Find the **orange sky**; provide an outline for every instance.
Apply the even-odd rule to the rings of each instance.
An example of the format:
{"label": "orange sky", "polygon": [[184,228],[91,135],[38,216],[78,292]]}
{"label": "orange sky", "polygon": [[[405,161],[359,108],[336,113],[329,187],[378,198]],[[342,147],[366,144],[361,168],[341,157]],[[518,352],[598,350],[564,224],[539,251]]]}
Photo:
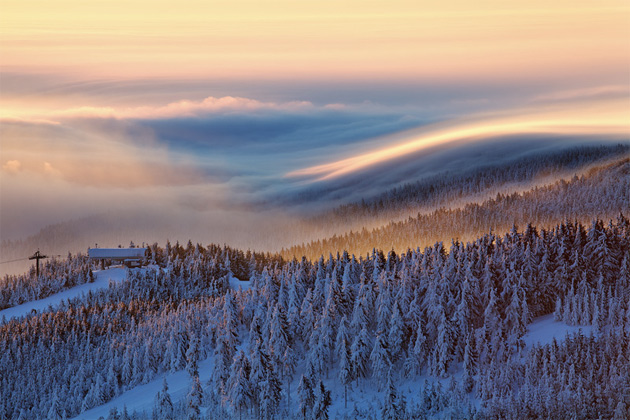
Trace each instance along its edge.
{"label": "orange sky", "polygon": [[243,1],[117,1],[89,0],[30,1],[2,0],[0,8],[1,65],[4,71],[61,73],[79,75],[83,78],[212,77],[271,78],[407,78],[491,80],[495,78],[511,79],[583,74],[627,74],[630,54],[630,4],[625,0],[589,1],[424,1]]}

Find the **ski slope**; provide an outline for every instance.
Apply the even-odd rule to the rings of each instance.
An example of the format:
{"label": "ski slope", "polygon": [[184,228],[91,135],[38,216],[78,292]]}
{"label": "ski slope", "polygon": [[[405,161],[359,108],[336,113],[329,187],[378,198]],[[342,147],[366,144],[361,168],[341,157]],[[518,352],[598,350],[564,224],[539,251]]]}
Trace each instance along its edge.
{"label": "ski slope", "polygon": [[[150,414],[153,408],[156,394],[162,390],[163,380],[166,379],[169,388],[168,392],[173,402],[174,403],[186,398],[187,395],[190,390],[190,376],[184,369],[175,373],[163,374],[159,375],[153,380],[145,384],[137,386],[106,403],[86,411],[74,418],[78,420],[98,419],[100,417],[107,418],[110,411],[115,406],[121,414],[125,405],[129,413],[138,412],[145,412]],[[199,362],[199,378],[202,384],[205,384],[210,378],[213,366],[212,357]]]}
{"label": "ski slope", "polygon": [[107,288],[110,282],[118,283],[124,281],[127,277],[127,268],[116,267],[103,270],[94,271],[95,279],[94,283],[88,283],[82,284],[39,300],[27,302],[23,304],[9,308],[0,311],[0,320],[4,317],[8,320],[26,315],[34,312],[41,312],[51,307],[55,308],[63,301],[78,297],[85,295],[89,292]]}
{"label": "ski slope", "polygon": [[[39,300],[27,302],[23,304],[2,310],[0,310],[0,320],[4,317],[8,320],[26,315],[34,312],[41,312],[50,308],[54,308],[64,301],[85,295],[89,292],[108,288],[110,282],[118,283],[127,279],[127,269],[122,267],[113,267],[103,270],[97,270],[93,271],[96,277],[94,282],[82,284]],[[229,282],[230,288],[236,291],[240,288],[245,290],[251,287],[251,281],[242,281],[234,277],[230,277]],[[147,267],[151,269],[157,267]]]}

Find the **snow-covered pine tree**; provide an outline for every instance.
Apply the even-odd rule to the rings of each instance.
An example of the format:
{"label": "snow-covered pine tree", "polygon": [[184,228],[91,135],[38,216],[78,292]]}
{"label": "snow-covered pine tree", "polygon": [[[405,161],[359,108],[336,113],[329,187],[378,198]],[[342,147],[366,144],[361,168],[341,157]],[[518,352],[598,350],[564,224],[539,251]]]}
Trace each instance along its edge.
{"label": "snow-covered pine tree", "polygon": [[379,385],[380,388],[385,382],[387,377],[387,373],[391,370],[391,358],[388,344],[384,335],[378,335],[375,340],[374,346],[370,355],[370,359],[372,363],[372,375]]}
{"label": "snow-covered pine tree", "polygon": [[229,370],[231,365],[232,359],[231,355],[235,349],[230,348],[228,342],[224,336],[220,336],[217,341],[217,346],[214,352],[214,364],[211,377],[211,381],[214,386],[214,389],[221,395],[225,395],[227,390],[226,387],[226,383],[229,376]]}
{"label": "snow-covered pine tree", "polygon": [[298,396],[298,404],[299,410],[304,420],[309,417],[315,403],[315,396],[311,380],[308,376],[302,375],[299,382],[297,390]]}
{"label": "snow-covered pine tree", "polygon": [[344,407],[347,408],[347,399],[348,389],[353,379],[353,374],[354,370],[351,361],[349,343],[345,341],[344,347],[339,356],[339,373],[338,377],[339,381],[344,387]]}
{"label": "snow-covered pine tree", "polygon": [[360,378],[366,378],[369,371],[369,365],[368,365],[370,354],[370,350],[371,346],[366,326],[364,325],[360,332],[355,338],[351,347],[351,363],[354,369],[353,376],[357,381],[357,386]]}
{"label": "snow-covered pine tree", "polygon": [[391,369],[388,370],[387,377],[387,383],[385,389],[385,397],[381,414],[383,420],[398,420],[403,418],[404,414],[402,407],[399,400],[398,392],[393,382]]}
{"label": "snow-covered pine tree", "polygon": [[153,418],[156,420],[174,420],[174,415],[173,404],[169,393],[168,392],[168,384],[165,378],[163,384],[162,390],[157,393],[156,395],[153,413]]}
{"label": "snow-covered pine tree", "polygon": [[260,414],[262,419],[272,419],[276,415],[281,399],[281,384],[274,369],[268,369],[264,380],[258,385]]}
{"label": "snow-covered pine tree", "polygon": [[191,387],[189,392],[187,396],[187,420],[200,420],[200,409],[203,399],[203,390],[199,378],[198,374],[191,376]]}
{"label": "snow-covered pine tree", "polygon": [[191,377],[199,376],[198,364],[199,354],[199,339],[195,334],[190,341],[190,345],[186,353],[186,370]]}
{"label": "snow-covered pine tree", "polygon": [[289,346],[289,326],[286,315],[280,305],[276,304],[272,315],[270,327],[269,350],[269,354],[273,365],[276,370],[280,370],[282,363],[282,359],[287,347]]}
{"label": "snow-covered pine tree", "polygon": [[242,411],[250,407],[253,397],[252,393],[255,385],[250,382],[250,364],[245,353],[241,350],[236,355],[232,364],[230,376],[228,380],[228,390],[227,399],[234,410],[239,413],[239,420],[242,416]]}
{"label": "snow-covered pine tree", "polygon": [[400,312],[398,301],[394,301],[391,318],[389,324],[390,325],[387,338],[387,342],[389,347],[392,365],[399,361],[404,352],[405,334],[406,333],[405,329],[404,320]]}
{"label": "snow-covered pine tree", "polygon": [[474,333],[469,333],[467,337],[464,351],[463,362],[463,371],[464,369],[462,380],[464,389],[467,393],[471,392],[474,386],[475,382],[476,369],[477,367],[475,354]]}
{"label": "snow-covered pine tree", "polygon": [[451,325],[446,316],[443,306],[440,304],[438,323],[438,328],[437,332],[436,345],[433,351],[432,362],[432,372],[435,376],[442,377],[446,376],[452,360],[453,360],[452,347]]}
{"label": "snow-covered pine tree", "polygon": [[47,418],[49,420],[62,420],[62,414],[59,400],[57,391],[55,390],[53,393],[52,397],[52,401],[49,411],[48,409]]}
{"label": "snow-covered pine tree", "polygon": [[332,403],[331,394],[330,390],[326,389],[322,381],[320,380],[314,391],[315,399],[313,407],[313,418],[320,420],[329,420],[329,408]]}
{"label": "snow-covered pine tree", "polygon": [[341,359],[344,352],[346,352],[349,345],[350,339],[349,335],[347,319],[345,315],[341,319],[337,332],[335,343],[335,352],[338,358]]}

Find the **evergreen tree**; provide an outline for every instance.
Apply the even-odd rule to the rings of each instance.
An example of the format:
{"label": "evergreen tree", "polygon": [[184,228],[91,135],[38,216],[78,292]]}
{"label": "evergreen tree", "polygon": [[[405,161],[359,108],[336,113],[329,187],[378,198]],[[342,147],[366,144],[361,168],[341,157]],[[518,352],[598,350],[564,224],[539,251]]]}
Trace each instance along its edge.
{"label": "evergreen tree", "polygon": [[117,407],[112,407],[109,412],[108,415],[107,420],[120,420],[121,418],[118,412],[118,411]]}
{"label": "evergreen tree", "polygon": [[235,358],[231,368],[231,373],[228,382],[229,390],[228,395],[228,399],[234,410],[239,412],[239,418],[241,418],[243,410],[248,408],[251,404],[253,395],[252,396],[253,387],[249,380],[250,370],[250,366],[247,357],[243,351],[240,351]]}
{"label": "evergreen tree", "polygon": [[329,419],[329,415],[328,411],[331,404],[332,404],[331,393],[330,391],[326,389],[321,379],[316,387],[314,393],[315,397],[315,401],[313,407],[313,418],[318,419],[327,420]]}
{"label": "evergreen tree", "polygon": [[344,315],[341,320],[337,331],[337,335],[335,341],[335,352],[340,360],[344,352],[346,352],[349,345],[350,340],[349,336],[348,325],[346,316]]}
{"label": "evergreen tree", "polygon": [[339,381],[344,387],[344,407],[347,408],[347,399],[348,389],[353,379],[353,371],[354,371],[351,360],[349,346],[346,341],[344,345],[344,350],[340,353],[339,373],[338,377]]}
{"label": "evergreen tree", "polygon": [[409,351],[409,353],[405,362],[405,373],[408,377],[412,377],[421,373],[422,367],[425,364],[428,357],[427,339],[424,333],[424,329],[421,321],[417,328],[417,334],[413,346]]}
{"label": "evergreen tree", "polygon": [[260,414],[263,419],[270,419],[274,417],[277,412],[281,398],[281,384],[277,377],[275,372],[270,368],[267,372],[265,380],[259,384],[260,402]]}
{"label": "evergreen tree", "polygon": [[280,369],[281,375],[286,379],[287,385],[287,407],[290,408],[291,406],[291,384],[293,377],[295,373],[295,369],[297,364],[297,359],[293,348],[289,345],[285,350],[282,359]]}
{"label": "evergreen tree", "polygon": [[400,358],[403,353],[403,345],[405,341],[405,328],[404,321],[399,308],[398,302],[396,300],[393,307],[391,319],[389,323],[390,327],[387,338],[387,342],[389,347],[392,363],[396,363]]}
{"label": "evergreen tree", "polygon": [[131,420],[131,418],[128,412],[127,407],[125,404],[123,407],[123,411],[121,415],[120,420]]}
{"label": "evergreen tree", "polygon": [[299,382],[297,390],[298,396],[298,404],[299,410],[302,414],[303,419],[306,419],[312,410],[315,403],[315,396],[311,382],[310,378],[308,376],[302,375]]}
{"label": "evergreen tree", "polygon": [[203,390],[198,375],[194,375],[191,379],[192,379],[191,388],[187,396],[187,408],[188,420],[200,420],[200,407],[202,403],[203,399]]}
{"label": "evergreen tree", "polygon": [[196,335],[191,340],[190,345],[186,353],[186,370],[191,377],[199,376],[198,366],[199,352],[199,340]]}
{"label": "evergreen tree", "polygon": [[162,420],[174,420],[174,415],[173,404],[170,396],[168,392],[168,385],[166,379],[163,379],[163,385],[162,390],[157,393],[155,401],[154,410],[154,418]]}
{"label": "evergreen tree", "polygon": [[231,365],[232,358],[231,356],[232,350],[229,346],[228,341],[223,337],[219,337],[214,354],[214,361],[215,361],[211,378],[212,383],[214,384],[215,388],[220,394],[225,395],[226,393],[226,382],[229,376],[229,369]]}
{"label": "evergreen tree", "polygon": [[354,369],[353,377],[357,380],[357,385],[359,379],[367,377],[369,368],[368,363],[370,355],[370,343],[366,327],[364,326],[356,337],[351,347],[351,364]]}
{"label": "evergreen tree", "polygon": [[388,345],[383,335],[377,335],[374,346],[370,355],[370,359],[372,363],[372,368],[373,376],[379,384],[383,384],[386,380],[387,374],[391,369],[391,358]]}
{"label": "evergreen tree", "polygon": [[392,374],[390,369],[387,375],[387,384],[385,390],[386,393],[382,411],[382,420],[397,420],[403,418],[404,413],[401,406],[399,399],[398,393],[392,379]]}
{"label": "evergreen tree", "polygon": [[272,316],[270,328],[269,351],[272,361],[276,370],[281,370],[282,363],[282,359],[286,350],[289,345],[289,325],[284,312],[279,305],[276,305]]}
{"label": "evergreen tree", "polygon": [[469,334],[467,338],[464,352],[463,363],[463,369],[464,371],[462,380],[463,382],[464,389],[467,393],[471,392],[474,386],[474,377],[476,373],[476,362],[474,354],[474,344],[470,342],[474,339],[474,334]]}
{"label": "evergreen tree", "polygon": [[436,346],[433,352],[433,359],[432,368],[433,374],[439,377],[445,377],[448,371],[453,356],[451,352],[452,337],[451,336],[451,326],[445,315],[444,308],[440,306],[438,322],[438,329],[437,333]]}
{"label": "evergreen tree", "polygon": [[56,390],[54,391],[52,398],[52,403],[49,410],[48,409],[47,418],[49,420],[61,420],[62,418],[61,409],[59,401]]}

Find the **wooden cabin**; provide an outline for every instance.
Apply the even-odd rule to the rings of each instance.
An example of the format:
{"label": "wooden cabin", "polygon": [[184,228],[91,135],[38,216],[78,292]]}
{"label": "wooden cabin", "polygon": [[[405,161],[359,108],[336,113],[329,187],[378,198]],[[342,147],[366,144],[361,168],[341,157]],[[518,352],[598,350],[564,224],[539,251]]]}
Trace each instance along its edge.
{"label": "wooden cabin", "polygon": [[100,261],[103,268],[106,261],[118,262],[130,268],[141,267],[145,261],[145,259],[147,252],[147,248],[140,248],[135,247],[131,248],[92,248],[88,249],[88,256],[90,259]]}

